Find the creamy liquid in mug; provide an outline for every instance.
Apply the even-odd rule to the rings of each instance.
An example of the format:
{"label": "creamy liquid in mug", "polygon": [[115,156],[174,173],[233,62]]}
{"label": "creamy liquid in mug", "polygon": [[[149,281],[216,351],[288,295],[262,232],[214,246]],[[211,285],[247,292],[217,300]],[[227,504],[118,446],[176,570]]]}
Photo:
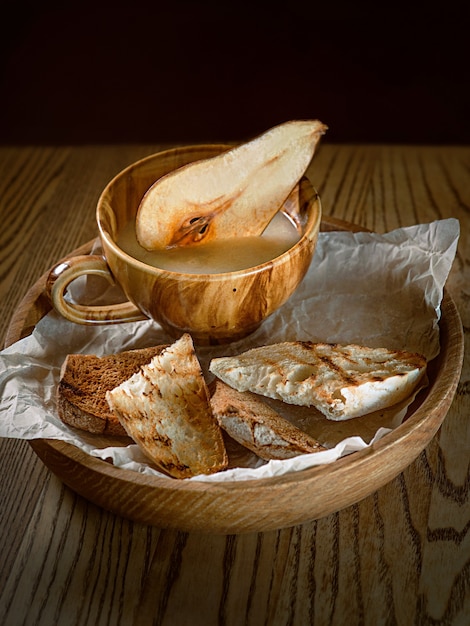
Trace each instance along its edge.
{"label": "creamy liquid in mug", "polygon": [[117,241],[118,246],[129,255],[138,260],[161,269],[178,272],[199,274],[204,273],[224,273],[256,266],[275,258],[289,249],[299,240],[299,233],[289,218],[283,212],[277,212],[261,236],[254,236],[225,240],[214,241],[196,246],[178,247],[155,251],[148,251],[140,246],[136,238],[134,222],[129,222],[120,232]]}

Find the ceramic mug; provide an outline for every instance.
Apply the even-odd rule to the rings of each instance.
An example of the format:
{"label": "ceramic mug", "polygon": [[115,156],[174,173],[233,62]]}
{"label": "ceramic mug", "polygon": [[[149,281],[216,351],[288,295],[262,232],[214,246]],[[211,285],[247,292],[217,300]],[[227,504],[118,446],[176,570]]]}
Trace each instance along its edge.
{"label": "ceramic mug", "polygon": [[[222,273],[195,274],[171,271],[151,266],[130,256],[117,245],[118,234],[130,220],[135,221],[137,209],[144,194],[157,179],[173,170],[190,162],[215,156],[231,147],[223,145],[199,145],[172,149],[157,153],[137,161],[122,171],[108,183],[97,203],[96,216],[103,254],[72,257],[54,267],[48,276],[47,287],[54,308],[67,319],[81,324],[104,324],[133,321],[150,318],[161,325],[169,335],[176,338],[189,331],[195,343],[206,345],[226,343],[242,338],[251,333],[292,295],[307,271],[314,252],[321,221],[321,205],[319,196],[306,177],[299,184],[298,202],[294,205],[286,203],[283,208],[299,232],[299,240],[284,253],[269,261],[255,267]],[[119,284],[129,301],[105,306],[87,306],[68,301],[65,297],[66,289],[74,279],[87,274],[99,275]]]}

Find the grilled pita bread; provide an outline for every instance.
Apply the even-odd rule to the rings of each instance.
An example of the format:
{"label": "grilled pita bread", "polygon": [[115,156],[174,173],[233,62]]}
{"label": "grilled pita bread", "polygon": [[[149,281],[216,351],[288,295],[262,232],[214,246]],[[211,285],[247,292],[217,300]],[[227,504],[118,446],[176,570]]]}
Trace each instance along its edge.
{"label": "grilled pita bread", "polygon": [[424,375],[426,364],[425,358],[418,354],[402,351],[395,351],[384,348],[372,348],[360,346],[305,342],[285,342],[252,349],[238,356],[215,358],[210,362],[210,371],[220,379],[239,391],[249,391],[296,405],[315,407],[331,420],[344,420],[356,417],[391,406],[409,397]]}
{"label": "grilled pita bread", "polygon": [[107,402],[128,434],[160,469],[175,478],[185,478],[200,474],[208,474],[227,468],[228,461],[221,430],[211,411],[208,389],[190,336],[186,334],[157,355],[137,373],[106,394]]}
{"label": "grilled pita bread", "polygon": [[210,400],[213,412],[219,423],[229,436],[264,460],[292,458],[301,454],[318,452],[325,449],[317,441],[285,419],[253,393],[249,392],[240,392],[227,385],[220,380],[216,380],[213,389],[213,394]]}

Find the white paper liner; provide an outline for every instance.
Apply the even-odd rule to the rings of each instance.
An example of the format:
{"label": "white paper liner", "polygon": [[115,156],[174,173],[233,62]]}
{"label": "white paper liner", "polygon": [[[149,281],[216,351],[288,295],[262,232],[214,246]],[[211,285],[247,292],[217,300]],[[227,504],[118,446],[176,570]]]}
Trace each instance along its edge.
{"label": "white paper liner", "polygon": [[[206,376],[210,359],[217,356],[236,354],[255,346],[285,341],[303,340],[361,344],[366,346],[408,350],[421,353],[430,361],[439,354],[439,319],[443,289],[455,257],[459,235],[459,221],[450,219],[398,229],[385,234],[342,232],[320,233],[313,261],[306,276],[295,294],[250,337],[226,346],[196,349]],[[156,470],[137,446],[117,438],[90,435],[66,426],[57,416],[55,395],[61,366],[68,353],[78,353],[103,355],[129,349],[172,342],[159,325],[151,321],[101,326],[83,326],[72,323],[51,312],[40,321],[30,336],[0,352],[0,436],[30,440],[36,438],[57,439],[69,442],[89,454],[112,462],[121,468],[171,479]],[[249,480],[278,475],[332,462],[343,456],[362,449],[382,437],[403,420],[410,401],[379,414],[338,423],[328,421],[313,409],[280,406],[286,417],[331,448],[318,453],[301,455],[289,460],[264,462],[251,453],[234,454],[231,465],[241,465],[216,474],[191,478],[186,480],[213,481]],[[81,299],[83,289],[87,289],[89,301],[94,299],[92,280],[84,284],[75,283],[72,298]],[[114,295],[108,291],[100,299],[108,300]]]}

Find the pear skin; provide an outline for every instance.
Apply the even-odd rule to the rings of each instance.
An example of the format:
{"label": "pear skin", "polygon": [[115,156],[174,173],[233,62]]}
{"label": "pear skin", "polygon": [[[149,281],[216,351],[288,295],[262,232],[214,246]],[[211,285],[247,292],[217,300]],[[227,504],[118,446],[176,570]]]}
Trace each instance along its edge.
{"label": "pear skin", "polygon": [[318,142],[328,128],[318,120],[293,120],[274,127],[254,139],[214,157],[193,162],[165,175],[154,183],[145,194],[139,206],[136,218],[136,233],[139,244],[150,251],[176,246],[192,246],[218,239],[261,235],[273,216],[281,207],[310,164]]}

